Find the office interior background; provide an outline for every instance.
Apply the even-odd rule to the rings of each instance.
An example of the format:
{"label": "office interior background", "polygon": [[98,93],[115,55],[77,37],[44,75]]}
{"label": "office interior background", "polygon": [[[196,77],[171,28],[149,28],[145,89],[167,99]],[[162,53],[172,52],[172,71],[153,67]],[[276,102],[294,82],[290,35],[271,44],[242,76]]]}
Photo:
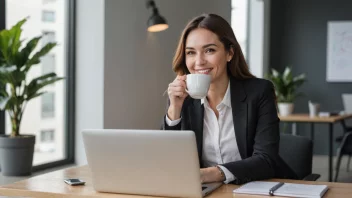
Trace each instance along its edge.
{"label": "office interior background", "polygon": [[[30,102],[25,113],[21,133],[36,134],[36,141],[33,165],[39,170],[50,167],[58,167],[65,164],[83,165],[87,163],[81,135],[82,129],[93,128],[159,129],[165,111],[167,98],[163,94],[168,84],[176,77],[171,68],[172,60],[181,32],[188,21],[194,17],[203,13],[215,13],[229,21],[241,46],[253,74],[261,78],[273,68],[281,71],[287,66],[291,66],[294,74],[306,73],[307,81],[299,90],[305,94],[295,101],[295,113],[308,113],[308,100],[319,102],[322,111],[340,111],[344,109],[341,98],[341,93],[352,93],[352,82],[331,83],[326,81],[327,21],[352,20],[351,8],[352,1],[348,0],[221,0],[154,0],[161,15],[165,17],[169,26],[167,30],[155,33],[147,31],[147,20],[152,12],[146,7],[146,1],[134,0],[0,0],[0,29],[9,28],[24,17],[30,17],[24,27],[24,37],[31,37],[44,34],[42,46],[51,41],[59,42],[59,46],[42,59],[42,63],[33,70],[31,75],[35,76],[54,71],[60,76],[70,77],[68,81],[59,82],[46,88],[47,94]],[[319,168],[323,162],[327,165],[328,141],[328,128],[322,124],[315,127],[314,147],[315,161],[312,166],[322,175],[327,174],[327,168]],[[1,133],[10,133],[10,124],[5,113],[1,112],[0,117]],[[309,136],[309,125],[297,125],[298,135]],[[352,182],[352,175],[344,171],[341,176],[342,181]],[[343,134],[342,126],[335,125],[334,138]],[[340,143],[334,143],[334,155]],[[288,127],[285,132],[289,134],[292,130]],[[75,14],[69,15],[73,9]]]}

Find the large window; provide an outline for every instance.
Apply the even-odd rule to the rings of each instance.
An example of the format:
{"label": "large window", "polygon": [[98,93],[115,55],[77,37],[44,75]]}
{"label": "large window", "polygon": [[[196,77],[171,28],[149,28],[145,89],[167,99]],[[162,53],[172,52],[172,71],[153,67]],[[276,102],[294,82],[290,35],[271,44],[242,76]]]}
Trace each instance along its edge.
{"label": "large window", "polygon": [[235,34],[237,40],[240,45],[244,55],[247,59],[248,43],[248,8],[249,0],[232,0],[231,22],[231,25]]}
{"label": "large window", "polygon": [[[49,73],[54,72],[61,77],[65,77],[65,79],[43,89],[46,93],[39,97],[32,100],[27,104],[23,117],[20,130],[20,134],[32,134],[36,135],[35,151],[33,160],[34,170],[40,169],[73,162],[74,144],[74,85],[74,10],[75,0],[5,0],[5,22],[6,28],[10,28],[20,20],[29,17],[23,28],[23,40],[27,41],[31,38],[41,35],[43,35],[41,42],[37,45],[37,50],[50,42],[56,42],[59,44],[44,57],[42,57],[40,64],[34,66],[30,71],[27,82],[33,78]],[[7,115],[6,120],[5,133],[9,134],[11,130],[11,124]]]}
{"label": "large window", "polygon": [[[56,60],[55,57],[55,53],[50,53],[43,57],[42,56],[41,62],[42,70],[42,74],[47,74],[52,72],[56,72],[55,69]],[[43,36],[41,41],[42,45],[42,47],[49,43],[56,42],[56,36],[55,32],[51,31],[43,31]]]}

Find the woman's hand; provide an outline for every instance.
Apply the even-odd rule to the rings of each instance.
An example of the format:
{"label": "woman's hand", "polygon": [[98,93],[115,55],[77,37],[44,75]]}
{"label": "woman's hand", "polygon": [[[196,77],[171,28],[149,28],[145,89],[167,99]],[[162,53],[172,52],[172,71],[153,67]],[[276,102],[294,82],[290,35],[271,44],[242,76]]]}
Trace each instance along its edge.
{"label": "woman's hand", "polygon": [[218,168],[216,167],[210,167],[208,168],[204,168],[200,169],[201,181],[201,183],[221,182],[225,180],[224,179],[221,174]]}
{"label": "woman's hand", "polygon": [[169,85],[168,89],[168,93],[170,101],[170,105],[168,111],[168,115],[169,119],[174,120],[179,119],[180,117],[182,106],[185,99],[188,95],[186,91],[185,92],[186,86],[186,81],[185,83],[186,77],[186,75],[182,75],[184,76],[177,76],[175,80],[171,83]]}

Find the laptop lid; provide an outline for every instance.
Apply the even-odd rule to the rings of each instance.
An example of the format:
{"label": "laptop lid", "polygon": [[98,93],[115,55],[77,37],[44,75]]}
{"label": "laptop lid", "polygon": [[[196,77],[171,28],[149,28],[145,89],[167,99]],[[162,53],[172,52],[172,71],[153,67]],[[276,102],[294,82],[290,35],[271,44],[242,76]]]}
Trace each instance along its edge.
{"label": "laptop lid", "polygon": [[150,130],[121,130],[106,129],[102,130],[83,130],[83,139],[89,166],[92,172],[93,186],[98,191],[105,192],[133,194],[179,197],[202,197],[198,156],[197,152],[195,136],[193,131],[172,131]]}
{"label": "laptop lid", "polygon": [[345,113],[352,114],[352,94],[350,94],[344,93],[346,94],[342,94],[342,97],[344,108]]}

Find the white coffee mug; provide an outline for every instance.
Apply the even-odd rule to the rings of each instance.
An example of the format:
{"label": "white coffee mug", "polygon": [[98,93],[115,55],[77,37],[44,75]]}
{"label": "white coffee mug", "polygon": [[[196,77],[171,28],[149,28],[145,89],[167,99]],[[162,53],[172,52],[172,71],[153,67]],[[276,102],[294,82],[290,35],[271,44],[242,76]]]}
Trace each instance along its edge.
{"label": "white coffee mug", "polygon": [[314,117],[318,116],[319,112],[320,106],[318,103],[314,103],[310,101],[308,102],[309,112],[310,117]]}
{"label": "white coffee mug", "polygon": [[188,74],[186,78],[186,83],[187,87],[186,91],[192,98],[197,99],[202,99],[206,97],[208,92],[211,81],[211,77],[210,75],[202,74]]}

